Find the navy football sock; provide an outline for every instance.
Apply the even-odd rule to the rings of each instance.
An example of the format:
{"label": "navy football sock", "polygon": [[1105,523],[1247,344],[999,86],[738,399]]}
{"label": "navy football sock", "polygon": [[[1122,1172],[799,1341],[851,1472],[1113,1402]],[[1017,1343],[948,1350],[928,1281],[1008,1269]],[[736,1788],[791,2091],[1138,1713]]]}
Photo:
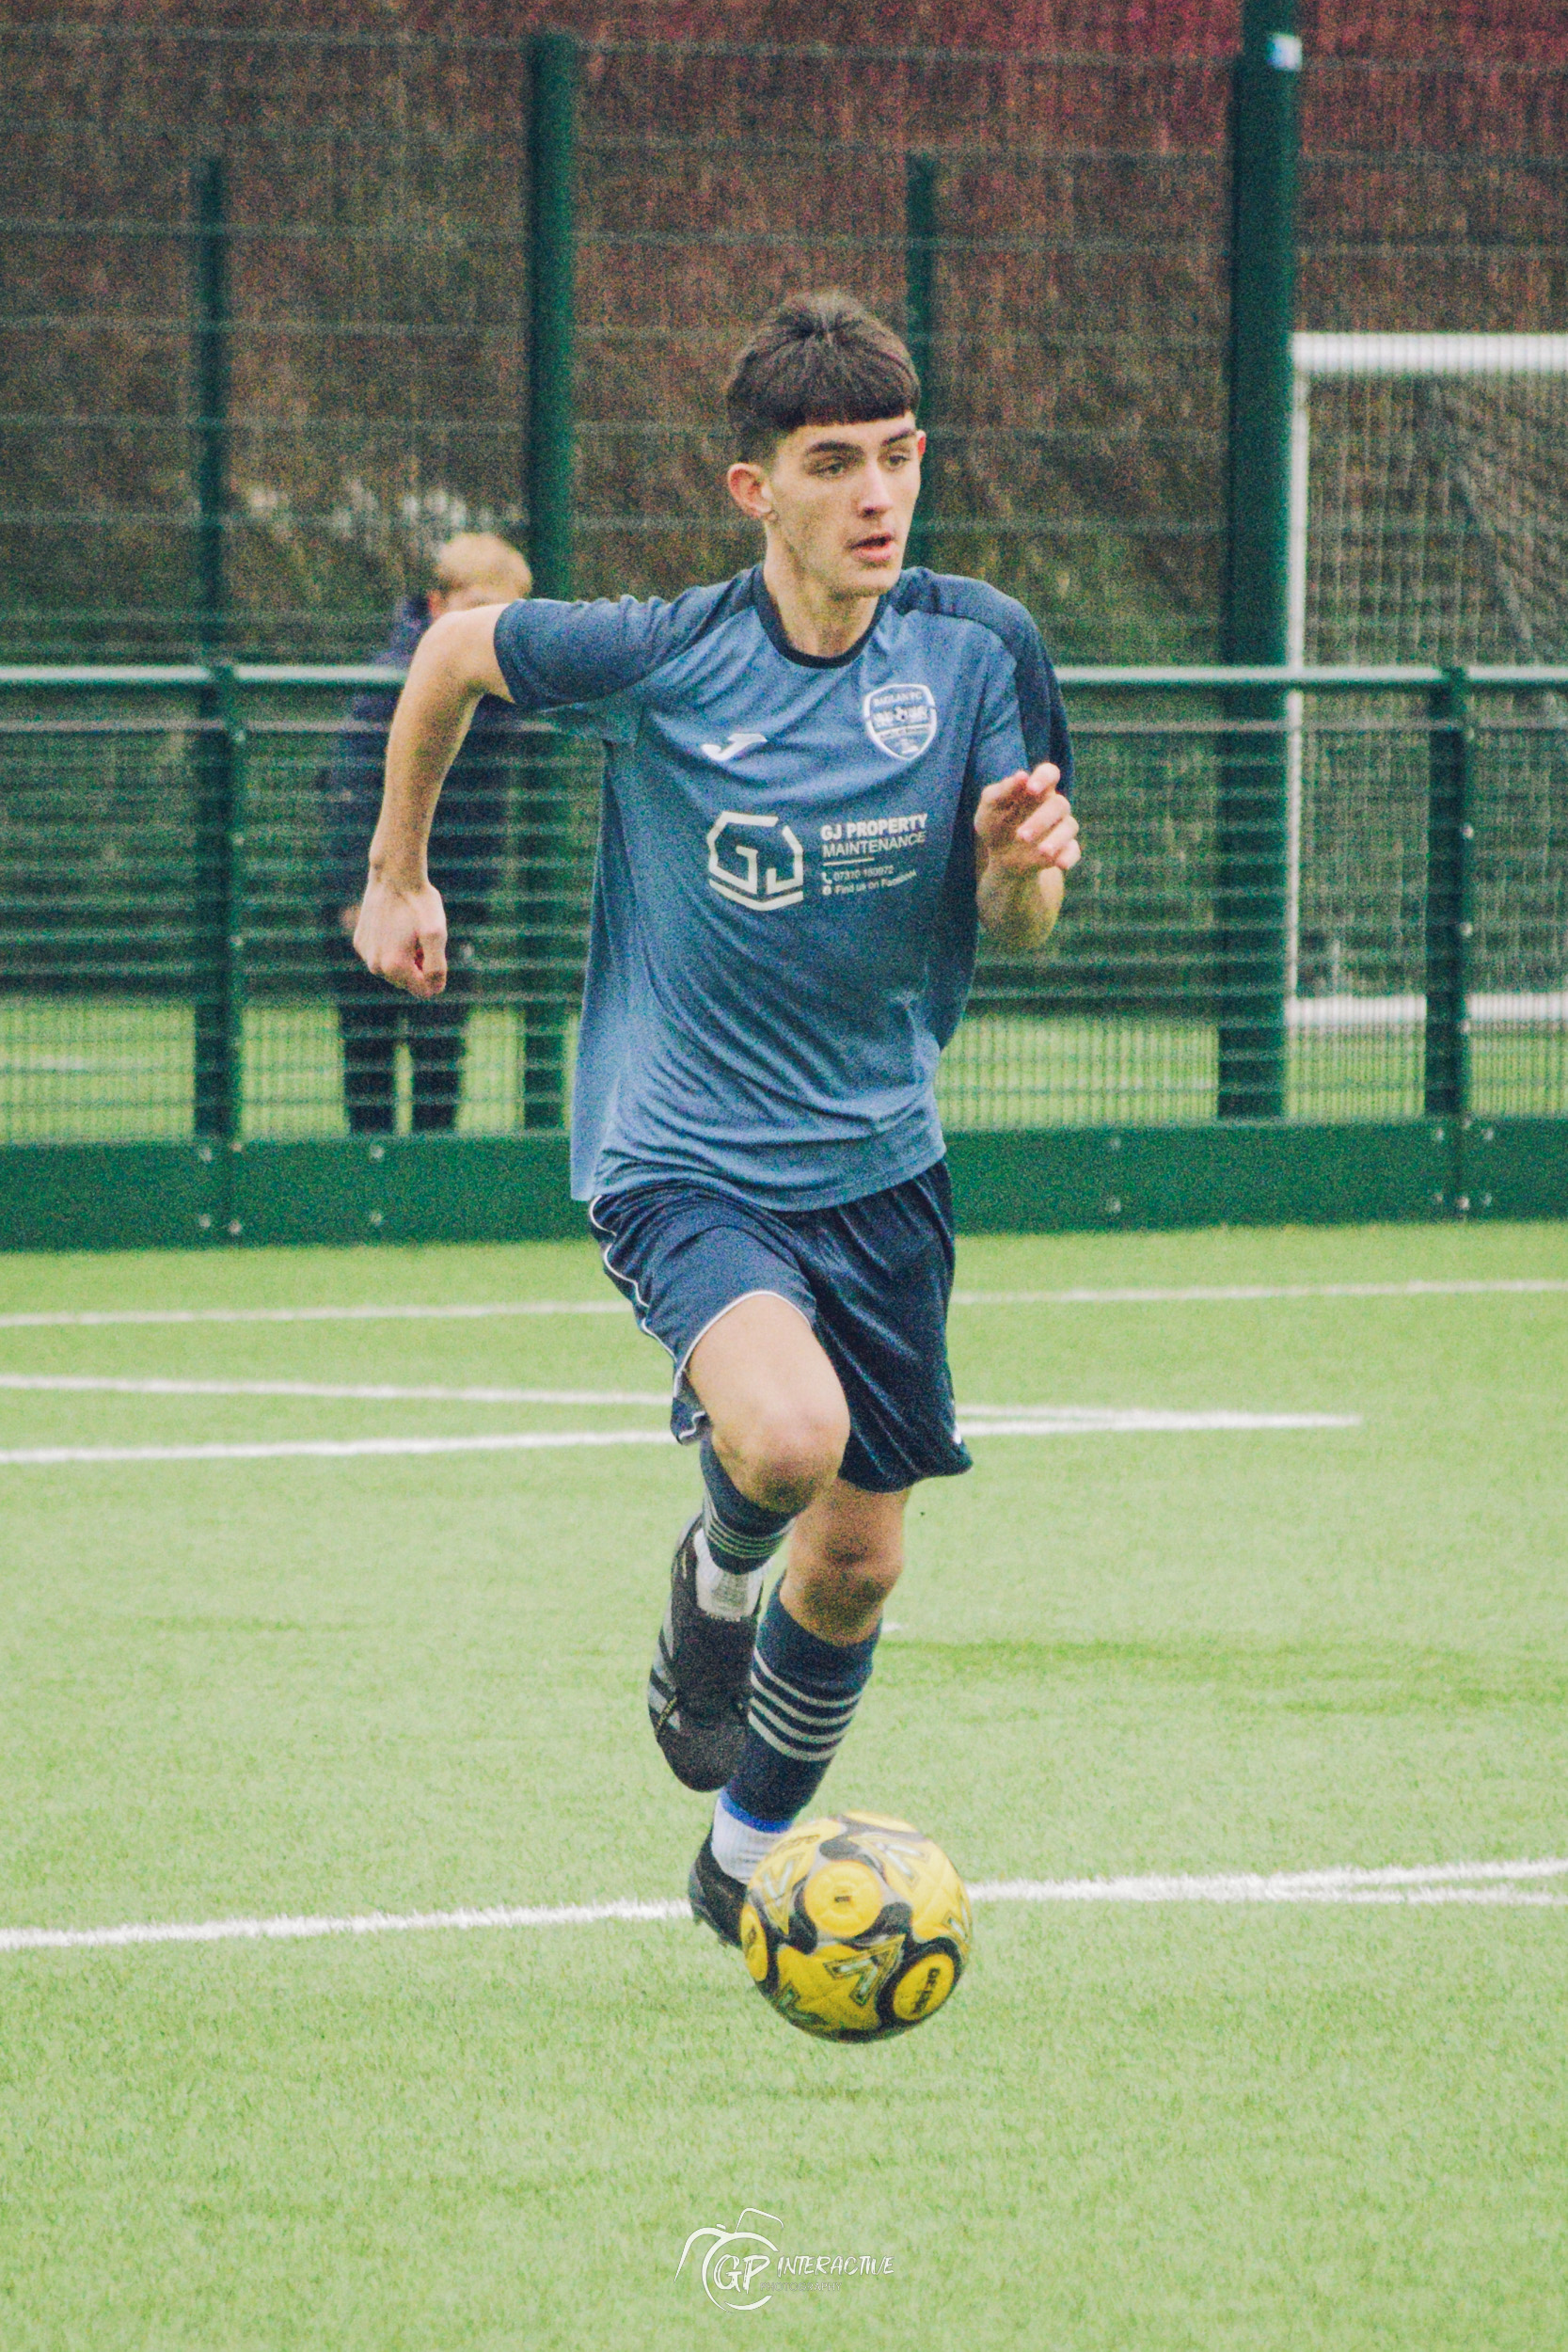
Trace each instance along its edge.
{"label": "navy football sock", "polygon": [[746,1740],[739,1767],[717,1802],[713,1835],[715,1858],[733,1876],[748,1879],[768,1844],[809,1804],[847,1729],[872,1669],[877,1632],[853,1645],[833,1645],[806,1630],[787,1613],[776,1589],[762,1618],[754,1651]]}
{"label": "navy football sock", "polygon": [[705,1492],[702,1524],[696,1541],[698,1603],[708,1613],[738,1619],[751,1615],[758,1600],[764,1567],[783,1540],[793,1517],[755,1503],[739,1491],[724,1469],[706,1432],[700,1446]]}

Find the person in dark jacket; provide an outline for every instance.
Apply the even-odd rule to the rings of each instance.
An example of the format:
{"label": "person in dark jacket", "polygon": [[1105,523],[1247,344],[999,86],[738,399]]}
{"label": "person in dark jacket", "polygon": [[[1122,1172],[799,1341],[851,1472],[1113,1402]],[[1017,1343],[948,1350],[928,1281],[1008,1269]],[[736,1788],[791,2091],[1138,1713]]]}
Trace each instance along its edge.
{"label": "person in dark jacket", "polygon": [[[409,1046],[413,1083],[412,1124],[416,1132],[451,1131],[458,1112],[466,1025],[474,992],[477,938],[495,889],[504,844],[507,769],[520,748],[516,713],[499,697],[485,696],[451,772],[430,848],[430,873],[447,906],[451,936],[448,986],[440,997],[420,1003],[387,989],[355,955],[351,943],[366,882],[368,851],[380,807],[387,739],[399,692],[390,687],[356,697],[325,773],[323,905],[325,955],[342,1043],[344,1104],[351,1133],[390,1133],[395,1123],[395,1057],[400,1031]],[[403,668],[432,621],[448,612],[528,596],[532,580],[524,556],[494,533],[463,533],[443,546],[436,558],[434,589],[400,603],[380,663]]]}

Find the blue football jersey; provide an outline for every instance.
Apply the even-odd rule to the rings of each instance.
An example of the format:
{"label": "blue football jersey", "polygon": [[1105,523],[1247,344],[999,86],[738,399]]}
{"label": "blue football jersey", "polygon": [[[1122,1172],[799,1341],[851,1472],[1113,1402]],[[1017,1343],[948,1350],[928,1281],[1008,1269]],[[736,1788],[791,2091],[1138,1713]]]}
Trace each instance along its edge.
{"label": "blue football jersey", "polygon": [[1070,754],[1059,690],[1035,625],[1022,606],[980,582],[910,569],[882,600],[869,631],[843,657],[814,658],[790,646],[758,567],[726,583],[692,589],[670,601],[515,602],[497,620],[497,658],[515,705],[606,746],[600,835],[573,1110],[572,1191],[584,1200],[667,1175],[717,1184],[786,1211],[835,1206],[917,1175],[942,1154],[933,1075],[968,997],[976,946],[974,805],[984,786],[1049,758],[1070,783]]}

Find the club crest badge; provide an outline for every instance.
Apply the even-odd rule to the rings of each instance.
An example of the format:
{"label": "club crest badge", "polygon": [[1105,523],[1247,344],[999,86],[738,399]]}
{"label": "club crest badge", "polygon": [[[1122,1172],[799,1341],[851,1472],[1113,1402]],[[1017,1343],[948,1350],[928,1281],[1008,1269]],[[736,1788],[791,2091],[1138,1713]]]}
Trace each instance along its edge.
{"label": "club crest badge", "polygon": [[863,698],[863,716],[868,735],[879,749],[901,761],[914,759],[931,744],[937,732],[938,711],[932,693],[924,683],[894,683],[877,689]]}

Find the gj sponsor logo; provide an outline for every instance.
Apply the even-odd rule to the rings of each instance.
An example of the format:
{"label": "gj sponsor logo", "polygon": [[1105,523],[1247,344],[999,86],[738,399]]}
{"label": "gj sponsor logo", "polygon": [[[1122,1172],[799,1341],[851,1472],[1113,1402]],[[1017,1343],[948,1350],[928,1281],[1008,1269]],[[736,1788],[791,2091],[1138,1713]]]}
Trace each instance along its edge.
{"label": "gj sponsor logo", "polygon": [[928,837],[928,813],[910,812],[887,817],[828,822],[820,827],[820,874],[822,897],[841,897],[899,887],[919,878],[918,858]]}
{"label": "gj sponsor logo", "polygon": [[762,2309],[781,2291],[893,2275],[892,2255],[786,2252],[755,2223],[784,2228],[778,2217],[750,2207],[741,2211],[734,2230],[713,2225],[690,2233],[676,2267],[679,2278],[696,2249],[706,2246],[693,2263],[707,2299],[718,2308],[739,2312]]}
{"label": "gj sponsor logo", "polygon": [[911,760],[925,751],[935,738],[939,716],[932,693],[924,683],[895,683],[880,687],[863,697],[863,717],[871,740],[880,749],[898,760]]}
{"label": "gj sponsor logo", "polygon": [[759,911],[773,911],[800,903],[804,894],[803,849],[795,832],[771,814],[721,812],[706,833],[708,885],[732,902]]}

